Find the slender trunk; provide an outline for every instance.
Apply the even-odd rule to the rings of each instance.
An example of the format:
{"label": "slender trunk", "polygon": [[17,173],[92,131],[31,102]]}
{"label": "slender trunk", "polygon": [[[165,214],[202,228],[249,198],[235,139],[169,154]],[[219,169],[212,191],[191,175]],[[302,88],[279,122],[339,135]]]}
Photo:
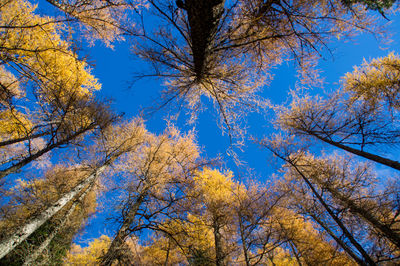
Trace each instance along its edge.
{"label": "slender trunk", "polygon": [[352,213],[357,215],[361,217],[365,220],[372,226],[377,229],[388,239],[400,249],[400,236],[397,232],[393,230],[388,226],[380,221],[374,214],[365,209],[358,206],[354,201],[349,198],[344,196],[339,192],[329,186],[325,187],[333,196],[341,201],[345,206],[349,208]]}
{"label": "slender trunk", "polygon": [[247,247],[245,242],[244,231],[243,224],[241,218],[241,216],[238,212],[239,226],[240,234],[242,245],[244,255],[246,266],[250,266],[250,262],[248,256],[248,252]]}
{"label": "slender trunk", "polygon": [[219,223],[215,220],[214,219],[213,225],[214,241],[215,245],[216,259],[216,266],[220,266],[224,265],[223,261],[223,257],[222,244],[222,237],[220,231],[220,227]]}
{"label": "slender trunk", "polygon": [[73,189],[67,193],[55,203],[39,215],[30,220],[15,233],[9,237],[0,242],[0,259],[7,255],[11,251],[34,232],[60,210],[66,205],[70,202],[79,194],[83,191],[85,187],[95,182],[99,174],[104,171],[107,165],[103,165],[97,169],[91,174],[83,182],[79,184]]}
{"label": "slender trunk", "polygon": [[331,216],[341,229],[342,231],[349,240],[356,248],[361,254],[367,263],[367,264],[372,265],[376,265],[369,255],[364,249],[356,240],[353,236],[347,229],[345,226],[329,207],[322,198],[308,179],[295,167],[297,172],[301,175],[304,181],[305,181],[319,201],[323,206],[330,216]]}
{"label": "slender trunk", "polygon": [[93,125],[80,130],[71,135],[65,139],[64,139],[53,144],[49,145],[45,148],[39,151],[34,154],[23,159],[17,163],[5,169],[0,171],[0,179],[12,173],[14,173],[31,162],[39,158],[40,157],[53,149],[68,143],[69,142],[89,130],[93,129]]}
{"label": "slender trunk", "polygon": [[361,265],[376,265],[376,264],[369,255],[353,236],[342,222],[326,203],[322,197],[316,190],[312,184],[309,180],[298,168],[291,160],[286,158],[282,156],[278,153],[272,148],[265,146],[271,151],[278,157],[290,164],[296,171],[301,177],[307,185],[311,190],[313,194],[318,200],[323,207],[328,213],[331,218],[332,218],[352,244],[361,254],[365,261]]}
{"label": "slender trunk", "polygon": [[400,162],[392,160],[360,150],[350,147],[334,141],[328,139],[320,136],[317,134],[310,132],[306,132],[309,134],[329,144],[354,154],[365,158],[373,161],[387,166],[397,170],[400,170]]}
{"label": "slender trunk", "polygon": [[140,206],[143,202],[147,194],[147,190],[139,195],[133,205],[130,209],[124,220],[122,225],[118,231],[105,255],[101,258],[100,265],[105,266],[112,265],[113,261],[117,260],[121,256],[120,252],[124,244],[125,239],[129,236],[130,232],[129,233],[129,228],[134,221],[135,221],[135,217],[138,210]]}
{"label": "slender trunk", "polygon": [[41,133],[33,134],[23,137],[13,139],[9,140],[3,141],[0,142],[0,147],[1,147],[17,143],[22,142],[28,140],[32,140],[43,136],[50,135],[50,133],[48,132],[43,132]]}
{"label": "slender trunk", "polygon": [[61,229],[62,230],[65,225],[69,220],[75,209],[78,204],[82,202],[93,186],[95,182],[92,182],[82,193],[78,199],[73,202],[73,203],[61,222],[42,243],[33,253],[27,256],[23,265],[24,266],[28,266],[34,264],[37,259],[43,252],[58,233]]}
{"label": "slender trunk", "polygon": [[308,179],[292,162],[289,162],[301,176],[321,204],[328,213],[333,219],[340,228],[344,234],[349,240],[356,249],[360,252],[366,263],[367,264],[363,263],[363,265],[376,265],[376,264],[369,255],[353,236],[342,222],[334,213],[327,204]]}
{"label": "slender trunk", "polygon": [[342,247],[345,252],[349,255],[360,265],[365,265],[364,261],[357,256],[351,249],[348,245],[333,233],[332,230],[318,218],[315,215],[311,214],[310,215],[326,232]]}
{"label": "slender trunk", "polygon": [[362,265],[376,265],[376,264],[369,255],[348,230],[337,215],[333,212],[322,197],[316,190],[310,181],[290,159],[286,158],[278,153],[272,148],[267,145],[265,146],[279,158],[285,161],[291,165],[301,177],[307,185],[323,207],[328,213],[331,218],[332,218],[352,244],[360,253],[365,261],[363,261]]}

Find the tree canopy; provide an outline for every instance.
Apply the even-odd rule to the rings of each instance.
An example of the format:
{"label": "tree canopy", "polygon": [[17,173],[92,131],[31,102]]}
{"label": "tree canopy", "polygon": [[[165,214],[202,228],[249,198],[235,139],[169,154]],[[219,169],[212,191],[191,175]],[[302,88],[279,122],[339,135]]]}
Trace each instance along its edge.
{"label": "tree canopy", "polygon": [[[384,39],[391,34],[386,22],[398,9],[397,1],[332,0],[303,1],[268,0],[100,0],[3,0],[0,7],[0,265],[370,265],[396,265],[400,263],[400,198],[398,146],[400,141],[399,121],[400,57],[397,51],[388,52],[385,56],[368,55],[333,85],[325,82],[319,63],[323,59],[336,56],[335,48],[363,33]],[[110,49],[118,60],[123,41],[130,46],[137,72],[126,77],[135,92],[147,90],[140,79],[147,78],[148,85],[157,79],[158,97],[151,107],[164,117],[163,127],[154,126],[155,115],[131,104],[145,101],[139,93],[128,99],[136,115],[104,97],[102,81],[107,79],[93,62],[99,59],[95,49]],[[201,139],[204,129],[196,120],[206,108],[216,119],[207,119],[208,126],[217,125],[229,144],[217,155],[209,155],[211,147],[203,146]],[[271,174],[267,176],[240,163],[240,151],[257,154],[248,147],[254,143],[261,148]],[[294,88],[277,88],[273,82],[278,68],[285,69],[285,65],[292,66],[282,77],[295,80]],[[114,96],[120,96],[123,90],[116,75],[110,74]],[[288,101],[274,102],[272,89],[287,93]],[[263,130],[250,135],[246,129],[254,124],[263,125]],[[106,69],[120,71],[125,67],[109,64]]]}

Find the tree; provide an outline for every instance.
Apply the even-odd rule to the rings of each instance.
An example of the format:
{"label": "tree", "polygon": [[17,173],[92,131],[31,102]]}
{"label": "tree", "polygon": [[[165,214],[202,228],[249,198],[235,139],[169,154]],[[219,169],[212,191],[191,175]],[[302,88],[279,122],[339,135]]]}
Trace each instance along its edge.
{"label": "tree", "polygon": [[392,7],[396,1],[397,0],[382,0],[384,1],[376,0],[342,0],[343,3],[350,8],[355,4],[360,3],[366,6],[367,9],[376,10],[384,16],[384,11]]}
{"label": "tree", "polygon": [[[2,264],[21,264],[28,265],[35,262],[35,260],[46,261],[46,259],[55,263],[62,258],[63,250],[68,248],[72,239],[73,235],[81,226],[86,217],[95,210],[96,198],[94,194],[93,183],[83,190],[74,201],[68,204],[52,217],[51,217],[43,223],[30,235],[2,260]],[[12,199],[7,205],[2,207],[4,211],[1,221],[1,233],[2,239],[7,238],[11,232],[15,232],[27,221],[39,214],[54,203],[61,195],[66,193],[79,183],[86,174],[84,171],[77,169],[70,169],[60,166],[55,166],[54,168],[47,171],[44,178],[40,179],[34,179],[29,182],[23,181],[15,188],[11,192],[8,196]],[[54,239],[56,242],[51,243]],[[21,235],[23,238],[23,231]],[[41,259],[38,258],[43,255]]]}
{"label": "tree", "polygon": [[101,259],[101,265],[110,265],[116,260],[122,263],[126,260],[126,254],[125,241],[130,234],[148,226],[142,223],[142,219],[147,220],[148,223],[157,218],[169,210],[174,203],[179,200],[180,195],[175,193],[174,186],[184,182],[187,177],[198,167],[197,162],[199,158],[199,152],[192,133],[186,135],[182,134],[171,126],[161,136],[152,136],[143,144],[139,150],[132,153],[128,153],[119,166],[120,174],[125,175],[125,182],[123,186],[126,196],[122,204],[121,224],[106,253]]}
{"label": "tree", "polygon": [[[393,181],[380,178],[375,174],[370,165],[352,161],[349,157],[343,157],[336,154],[329,157],[325,156],[317,158],[305,151],[304,143],[296,143],[293,137],[276,137],[264,143],[277,157],[285,161],[285,179],[282,183],[283,193],[288,195],[288,205],[299,213],[309,217],[319,225],[337,244],[344,251],[359,264],[364,265],[381,263],[387,261],[395,262],[398,258],[397,232],[398,214],[397,208],[398,202],[398,185],[394,185]],[[379,189],[379,187],[389,187],[386,189]]]}
{"label": "tree", "polygon": [[[245,188],[244,185],[238,185],[234,192],[233,217],[237,230],[237,242],[241,244],[243,255],[243,260],[246,265],[256,265],[268,259],[273,260],[277,253],[283,255],[278,251],[287,240],[281,237],[280,238],[277,228],[274,228],[268,220],[272,218],[275,214],[275,210],[280,204],[282,195],[275,193],[273,184],[258,185],[254,183]],[[291,255],[286,254],[288,258]]]}
{"label": "tree", "polygon": [[107,236],[103,235],[93,241],[85,248],[80,247],[79,245],[73,244],[65,259],[65,263],[72,265],[96,265],[97,259],[103,252],[107,249],[111,242],[111,239]]}
{"label": "tree", "polygon": [[334,93],[327,99],[323,99],[318,96],[313,97],[293,95],[293,99],[290,108],[282,107],[279,111],[277,123],[282,129],[298,136],[310,137],[357,155],[400,171],[400,163],[396,161],[371,152],[367,148],[388,146],[397,144],[399,140],[398,118],[396,108],[399,67],[399,57],[391,54],[387,57],[375,60],[370,63],[364,63],[363,67],[355,69],[353,73],[347,74],[344,79],[343,90]]}
{"label": "tree", "polygon": [[23,0],[7,1],[1,6],[0,28],[2,33],[0,39],[1,83],[1,104],[0,117],[2,125],[0,146],[2,151],[0,178],[16,172],[24,166],[57,148],[63,147],[81,142],[84,135],[97,129],[106,127],[116,116],[109,111],[107,105],[96,101],[92,93],[101,88],[96,78],[90,73],[90,69],[85,61],[79,58],[72,50],[70,42],[63,40],[60,33],[62,25],[55,23],[52,18],[40,16],[34,13],[35,7]]}
{"label": "tree", "polygon": [[212,230],[214,238],[215,257],[214,261],[216,265],[225,265],[229,259],[229,255],[232,251],[231,243],[232,239],[229,236],[232,231],[231,225],[233,224],[232,217],[232,210],[230,206],[234,201],[233,193],[234,187],[233,176],[231,172],[222,173],[217,170],[213,170],[205,167],[201,172],[198,172],[194,178],[195,184],[195,196],[197,192],[200,207],[198,215],[211,230]]}
{"label": "tree", "polygon": [[132,31],[135,27],[135,22],[130,20],[130,18],[134,12],[146,7],[148,1],[144,0],[117,0],[104,1],[98,0],[94,1],[72,0],[63,0],[59,1],[53,0],[45,0],[63,13],[64,18],[56,20],[53,23],[68,22],[68,27],[75,26],[92,46],[97,39],[103,42],[109,47],[112,48],[114,42],[124,40],[123,35]]}
{"label": "tree", "polygon": [[306,187],[310,191],[313,198],[313,202],[317,202],[320,204],[319,209],[322,209],[324,214],[329,217],[338,228],[342,234],[351,244],[357,251],[360,255],[357,254],[347,247],[347,244],[340,240],[340,238],[332,234],[331,235],[346,252],[360,265],[375,265],[375,263],[371,256],[359,242],[349,228],[339,216],[340,212],[335,212],[335,210],[323,196],[323,193],[318,191],[318,189],[312,182],[309,176],[300,169],[301,164],[297,164],[302,155],[301,145],[296,145],[296,142],[293,142],[293,136],[285,138],[280,135],[276,135],[270,140],[265,139],[260,143],[267,148],[276,156],[281,159],[291,167],[296,174],[298,174]]}
{"label": "tree", "polygon": [[[382,191],[377,188],[380,185],[378,179],[368,164],[355,165],[349,158],[343,157],[337,155],[324,158],[316,158],[310,155],[304,155],[298,158],[296,164],[298,168],[304,175],[308,176],[315,187],[319,189],[321,196],[323,193],[326,201],[336,210],[340,210],[341,220],[350,225],[348,227],[356,228],[356,226],[349,224],[357,222],[360,236],[368,239],[369,244],[365,243],[364,246],[374,245],[369,252],[376,262],[396,260],[397,258],[396,253],[399,248],[398,239],[398,225],[399,221],[397,207],[398,188],[395,186]],[[316,214],[311,207],[311,212],[316,219],[322,221],[324,215]],[[292,169],[290,174],[298,176],[298,173]],[[304,201],[302,206],[307,206]],[[389,180],[385,182],[391,184]]]}
{"label": "tree", "polygon": [[[104,172],[106,167],[112,164],[118,157],[127,152],[137,149],[146,137],[146,131],[141,120],[134,120],[129,123],[118,125],[114,127],[110,127],[104,130],[104,137],[98,139],[97,143],[91,151],[93,152],[91,159],[95,161],[89,162],[88,167],[83,167],[84,174],[83,179],[70,189],[66,191],[53,201],[44,209],[35,215],[26,219],[22,225],[14,232],[3,238],[0,244],[0,259],[6,255],[33,233],[42,225],[67,205],[74,201],[86,189],[96,183],[100,175]],[[92,157],[97,154],[101,158],[99,159]]]}
{"label": "tree", "polygon": [[[219,125],[233,137],[243,137],[244,132],[240,122],[246,113],[263,109],[268,105],[267,101],[256,95],[262,86],[266,85],[272,76],[267,74],[269,69],[285,61],[294,59],[301,67],[304,76],[314,76],[315,72],[309,70],[331,38],[353,35],[358,29],[379,32],[374,26],[374,19],[367,16],[365,10],[354,6],[354,13],[339,1],[327,1],[309,2],[261,1],[251,0],[230,2],[209,0],[200,2],[196,1],[173,1],[156,1],[150,1],[150,11],[158,16],[157,21],[162,21],[155,27],[148,27],[144,22],[133,35],[140,37],[133,50],[141,58],[148,61],[154,69],[153,73],[141,75],[161,77],[165,80],[166,88],[163,93],[161,106],[174,100],[186,105],[192,112],[192,119],[205,104],[201,100],[203,95],[213,103],[219,114]],[[152,14],[143,12],[140,21]]]}

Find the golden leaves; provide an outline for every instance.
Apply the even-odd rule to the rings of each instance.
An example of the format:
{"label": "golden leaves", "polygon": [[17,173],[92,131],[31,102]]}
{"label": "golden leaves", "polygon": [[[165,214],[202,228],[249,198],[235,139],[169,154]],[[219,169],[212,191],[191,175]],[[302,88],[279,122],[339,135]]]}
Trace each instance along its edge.
{"label": "golden leaves", "polygon": [[78,59],[77,55],[72,51],[69,43],[61,39],[60,33],[63,28],[60,24],[54,22],[52,18],[35,15],[34,11],[36,7],[23,0],[10,1],[1,7],[1,14],[0,21],[2,36],[0,40],[0,58],[16,71],[20,77],[33,81],[38,84],[42,93],[50,100],[57,96],[61,98],[67,97],[73,94],[79,97],[90,95],[94,91],[99,90],[101,86],[95,78],[90,73],[90,69],[84,61]]}
{"label": "golden leaves", "polygon": [[343,78],[343,86],[345,91],[350,93],[353,101],[362,100],[372,107],[376,107],[385,102],[392,108],[396,109],[400,109],[400,96],[399,98],[400,87],[399,83],[400,77],[400,57],[393,52],[384,57],[373,59],[369,62],[365,60],[360,67],[354,67],[353,72],[346,74]]}

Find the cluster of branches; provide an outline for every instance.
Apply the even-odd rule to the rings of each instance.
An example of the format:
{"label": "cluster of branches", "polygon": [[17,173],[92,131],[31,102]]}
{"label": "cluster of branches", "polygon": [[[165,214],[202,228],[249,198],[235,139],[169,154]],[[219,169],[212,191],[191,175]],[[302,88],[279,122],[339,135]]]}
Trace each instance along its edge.
{"label": "cluster of branches", "polygon": [[[290,206],[320,225],[327,234],[360,265],[397,264],[399,259],[398,252],[400,247],[399,222],[399,198],[400,194],[396,170],[400,170],[399,162],[389,158],[399,141],[398,114],[398,84],[400,71],[400,57],[392,53],[385,57],[363,62],[362,67],[356,67],[352,73],[346,74],[342,81],[342,88],[326,98],[294,95],[291,107],[279,107],[277,123],[284,133],[260,142],[286,163],[286,190],[292,194],[293,201]],[[312,144],[323,143],[361,158],[364,162],[357,161],[353,156],[335,154],[328,156],[324,155],[317,157],[312,154]],[[374,172],[372,163],[392,169],[387,172]]]}
{"label": "cluster of branches", "polygon": [[[185,105],[189,109],[193,119],[206,105],[201,99],[203,95],[212,102],[219,116],[219,126],[232,138],[243,138],[245,133],[242,123],[246,113],[262,110],[268,106],[268,101],[259,96],[259,92],[272,78],[269,69],[285,61],[294,61],[305,81],[318,81],[315,65],[319,57],[329,48],[328,43],[333,38],[343,38],[351,36],[360,31],[367,31],[377,34],[381,32],[374,18],[368,15],[363,7],[354,3],[337,1],[307,1],[303,2],[246,0],[228,1],[209,0],[205,1],[171,1],[150,0],[148,12],[142,10],[134,36],[137,37],[133,49],[140,58],[148,61],[153,69],[152,73],[144,73],[137,77],[161,77],[167,85],[161,97],[160,106],[176,100],[180,106]],[[368,8],[375,9],[377,4],[382,10],[390,4],[379,5],[380,1],[374,1],[376,5],[366,4]],[[156,17],[156,25],[150,19],[151,15]]]}
{"label": "cluster of branches", "polygon": [[[369,165],[354,165],[345,157],[315,158],[300,145],[315,139],[400,171],[400,163],[373,152],[376,148],[396,144],[399,140],[397,117],[399,105],[398,89],[400,59],[395,54],[365,64],[344,78],[344,88],[326,100],[296,96],[291,108],[280,108],[277,124],[292,137],[263,140],[263,144],[286,162],[282,179],[268,186],[235,182],[231,173],[208,169],[210,162],[202,160],[193,133],[183,134],[172,126],[158,136],[147,132],[141,119],[117,123],[118,118],[105,103],[96,99],[93,93],[101,87],[88,65],[73,49],[75,39],[63,39],[63,34],[77,28],[90,41],[101,40],[109,46],[125,34],[133,35],[135,42],[134,52],[154,65],[155,75],[167,79],[162,104],[178,99],[186,102],[195,115],[202,107],[201,97],[206,96],[214,103],[220,116],[220,124],[233,137],[245,134],[238,123],[246,112],[266,107],[266,102],[255,94],[269,79],[268,70],[283,61],[295,60],[303,73],[309,71],[330,39],[351,36],[357,30],[379,31],[364,9],[353,3],[363,3],[366,7],[383,13],[395,1],[267,1],[249,0],[233,1],[213,0],[159,1],[47,0],[62,13],[59,18],[36,15],[34,6],[24,0],[6,0],[0,5],[0,180],[4,180],[0,224],[0,259],[2,264],[48,264],[77,263],[82,260],[104,265],[121,264],[166,264],[222,265],[238,263],[249,265],[266,264],[348,264],[373,265],[381,263],[399,263],[399,190],[395,182],[382,191],[384,180],[378,178]],[[86,249],[74,249],[63,259],[74,235],[96,208],[96,194],[106,179],[121,196],[116,207],[121,212],[117,214],[118,229],[113,239],[103,237]],[[151,13],[157,17],[157,27],[145,25]],[[32,175],[20,172],[33,165],[37,168]],[[139,17],[134,28],[130,21],[132,13]]]}

